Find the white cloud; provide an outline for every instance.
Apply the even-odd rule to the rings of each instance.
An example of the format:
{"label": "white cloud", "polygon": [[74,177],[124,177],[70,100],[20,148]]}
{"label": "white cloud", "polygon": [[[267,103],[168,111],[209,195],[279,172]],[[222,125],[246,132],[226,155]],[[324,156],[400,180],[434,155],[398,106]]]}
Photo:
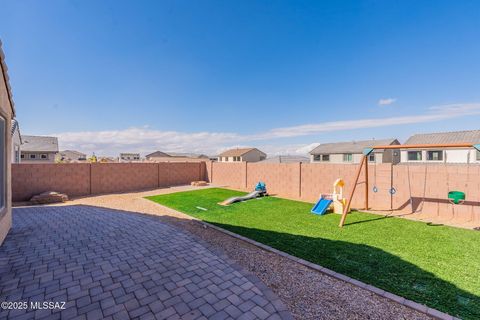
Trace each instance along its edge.
{"label": "white cloud", "polygon": [[294,137],[310,135],[326,132],[351,130],[356,129],[380,127],[430,122],[465,116],[480,114],[480,103],[472,103],[470,104],[454,104],[430,107],[427,113],[419,115],[404,116],[383,118],[378,118],[338,121],[326,122],[315,124],[308,124],[296,126],[273,129],[265,133],[250,137],[253,140],[263,140],[281,138]]}
{"label": "white cloud", "polygon": [[390,105],[394,103],[398,99],[394,98],[383,98],[378,101],[378,105],[383,106]]}
{"label": "white cloud", "polygon": [[480,103],[471,103],[469,104],[454,104],[430,107],[425,114],[396,117],[335,121],[271,129],[266,132],[250,135],[241,135],[236,133],[220,132],[199,132],[195,133],[155,130],[147,127],[131,128],[121,130],[74,132],[57,133],[51,135],[58,136],[61,149],[76,149],[90,154],[94,152],[98,155],[117,155],[121,152],[139,152],[144,154],[158,150],[176,152],[187,152],[217,154],[223,150],[231,147],[252,146],[263,147],[268,154],[301,154],[307,153],[317,145],[309,144],[284,145],[280,143],[270,144],[272,140],[313,135],[328,132],[353,130],[358,129],[431,122],[467,116],[480,114]]}

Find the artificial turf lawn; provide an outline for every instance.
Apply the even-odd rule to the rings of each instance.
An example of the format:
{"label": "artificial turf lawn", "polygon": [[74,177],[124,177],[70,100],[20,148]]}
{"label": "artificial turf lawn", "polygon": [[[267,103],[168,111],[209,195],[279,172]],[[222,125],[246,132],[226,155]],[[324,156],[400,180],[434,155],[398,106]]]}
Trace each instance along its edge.
{"label": "artificial turf lawn", "polygon": [[[237,203],[226,207],[216,204],[230,197],[246,194],[242,192],[216,188],[146,197],[151,200],[270,246],[412,300],[465,319],[478,319],[480,315],[480,232],[444,226],[434,225],[397,218],[386,218],[376,215],[356,212],[349,214],[345,228],[338,228],[340,215],[332,214],[321,216],[310,213],[312,204],[273,197],[268,197]],[[207,211],[196,208],[205,208]]]}

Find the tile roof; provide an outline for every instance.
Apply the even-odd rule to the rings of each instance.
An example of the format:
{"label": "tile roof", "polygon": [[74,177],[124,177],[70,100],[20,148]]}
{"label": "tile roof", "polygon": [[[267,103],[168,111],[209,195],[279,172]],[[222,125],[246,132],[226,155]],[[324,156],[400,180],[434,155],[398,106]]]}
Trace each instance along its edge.
{"label": "tile roof", "polygon": [[60,155],[63,157],[70,159],[86,158],[86,154],[80,152],[75,150],[62,150],[64,151],[60,151]]}
{"label": "tile roof", "polygon": [[480,130],[470,130],[468,131],[444,132],[435,133],[417,134],[410,137],[405,143],[405,145],[410,144],[438,144],[461,143],[465,143],[480,144]]}
{"label": "tile roof", "polygon": [[58,152],[58,141],[57,137],[40,136],[36,136],[22,135],[22,143],[21,150],[25,152]]}
{"label": "tile roof", "polygon": [[207,158],[209,157],[203,154],[187,153],[183,153],[169,152],[168,155],[172,157],[179,157],[196,158]]}
{"label": "tile roof", "polygon": [[[369,140],[358,141],[342,142],[321,144],[312,150],[309,154],[327,154],[350,153],[362,153],[363,149],[370,147],[388,145],[395,144],[399,144],[398,139],[390,138],[392,139],[373,140],[375,139]],[[381,152],[379,149],[377,152]]]}
{"label": "tile roof", "polygon": [[256,150],[264,154],[266,154],[256,148],[236,148],[234,149],[230,149],[223,152],[219,154],[219,156],[226,157],[241,156],[253,150]]}
{"label": "tile roof", "polygon": [[160,151],[155,151],[155,152],[148,154],[145,156],[146,158],[153,157],[169,157],[170,155],[164,152]]}

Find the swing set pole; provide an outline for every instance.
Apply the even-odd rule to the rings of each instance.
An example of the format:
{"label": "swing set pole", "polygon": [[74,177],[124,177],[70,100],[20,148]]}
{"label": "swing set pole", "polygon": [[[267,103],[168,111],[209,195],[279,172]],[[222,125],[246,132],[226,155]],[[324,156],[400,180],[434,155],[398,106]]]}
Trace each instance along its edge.
{"label": "swing set pole", "polygon": [[[358,167],[356,174],[355,180],[351,189],[347,204],[344,209],[339,225],[339,227],[343,227],[344,224],[348,213],[350,209],[351,204],[360,175],[362,170],[363,165],[367,163],[366,162],[368,156],[364,154],[362,157],[361,163]],[[368,201],[367,199],[367,203],[368,205]]]}
{"label": "swing set pole", "polygon": [[366,155],[365,158],[366,158],[365,161],[365,210],[368,210],[369,206],[369,186],[368,167],[368,155]]}

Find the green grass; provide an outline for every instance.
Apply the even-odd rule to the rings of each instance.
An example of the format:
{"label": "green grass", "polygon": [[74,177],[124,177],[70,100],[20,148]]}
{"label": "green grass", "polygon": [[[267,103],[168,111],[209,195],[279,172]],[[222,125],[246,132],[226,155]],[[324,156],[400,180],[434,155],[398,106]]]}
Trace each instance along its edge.
{"label": "green grass", "polygon": [[[256,199],[224,207],[216,204],[230,197],[245,194],[241,192],[224,189],[214,188],[148,197],[148,199],[198,218],[283,251],[399,295],[459,317],[467,319],[480,319],[480,232],[444,226],[434,225],[397,218],[386,218],[377,215],[355,212],[349,215],[344,229],[338,228],[339,215],[333,214],[319,216],[309,213],[313,204],[272,197]],[[204,211],[195,207],[201,207],[209,210]]]}

